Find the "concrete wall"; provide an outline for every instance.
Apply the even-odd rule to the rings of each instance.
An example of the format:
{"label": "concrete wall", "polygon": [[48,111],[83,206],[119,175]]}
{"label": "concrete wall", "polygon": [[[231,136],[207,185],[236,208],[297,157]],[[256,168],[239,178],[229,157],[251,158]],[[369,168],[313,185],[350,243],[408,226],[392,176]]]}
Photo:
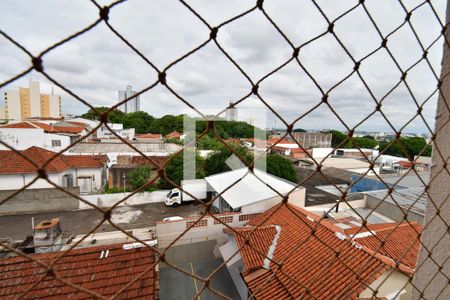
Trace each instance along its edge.
{"label": "concrete wall", "polygon": [[[138,193],[134,195],[122,203],[121,202],[120,206],[127,205],[136,205],[154,203],[164,202],[166,196],[169,190],[163,190],[159,191]],[[114,194],[104,194],[84,195],[80,195],[83,199],[90,203],[100,207],[110,207],[118,202],[123,199],[131,193],[116,193]],[[80,201],[79,205],[79,209],[91,209],[92,207],[84,202]]]}
{"label": "concrete wall", "polygon": [[[225,227],[223,224],[215,222],[215,219],[210,216],[206,216],[181,237],[174,245],[180,245],[194,243],[214,239],[218,241],[218,244],[223,244],[228,240],[227,235],[222,231]],[[156,234],[160,248],[165,248],[192,224],[198,219],[196,218],[188,218],[180,221],[164,222],[157,222],[156,227]],[[240,213],[225,213],[227,214],[214,215],[223,219],[221,220],[231,227],[242,226],[248,221],[248,215]]]}
{"label": "concrete wall", "polygon": [[407,213],[407,220],[411,222],[417,222],[423,225],[424,220],[424,216],[415,212],[412,210],[406,211],[406,208],[403,212],[395,203],[391,203],[371,196],[366,194],[367,206],[368,208],[372,209],[376,207],[375,211],[397,222],[403,222],[404,213]]}
{"label": "concrete wall", "polygon": [[[387,271],[370,284],[369,288],[368,288],[359,295],[359,298],[368,299],[374,299],[374,291],[379,291],[376,295],[377,299],[381,298],[386,297],[386,299],[407,300],[411,299],[411,285],[406,283],[408,283],[409,279],[407,276],[400,272],[392,270],[393,271]],[[394,298],[397,294],[398,298]]]}
{"label": "concrete wall", "polygon": [[[21,192],[1,205],[0,206],[0,214],[11,214],[18,213],[64,211],[68,211],[78,209],[79,204],[79,200],[68,195],[54,188],[50,188],[48,189],[28,189]],[[0,201],[5,199],[17,190],[2,190],[0,193]],[[67,190],[74,194],[78,195],[79,191],[78,188],[68,188]]]}
{"label": "concrete wall", "polygon": [[[450,287],[448,279],[450,275],[449,251],[450,247],[450,234],[448,230],[450,215],[450,177],[449,172],[450,144],[450,121],[449,123],[450,114],[448,106],[450,97],[450,78],[448,75],[450,71],[450,47],[448,43],[444,43],[444,49],[441,78],[442,84],[440,89],[437,107],[435,128],[436,138],[434,142],[432,157],[431,178],[429,186],[429,199],[427,203],[425,222],[427,226],[423,232],[421,242],[423,245],[419,256],[418,269],[415,274],[413,283],[416,288],[413,292],[413,299],[450,299]],[[447,11],[445,24],[450,23],[450,5],[447,0]],[[445,33],[445,39],[450,42],[450,28],[447,26]],[[431,260],[429,256],[429,252],[425,249],[432,249]],[[417,289],[423,293],[421,296]],[[439,147],[439,151],[434,150]]]}

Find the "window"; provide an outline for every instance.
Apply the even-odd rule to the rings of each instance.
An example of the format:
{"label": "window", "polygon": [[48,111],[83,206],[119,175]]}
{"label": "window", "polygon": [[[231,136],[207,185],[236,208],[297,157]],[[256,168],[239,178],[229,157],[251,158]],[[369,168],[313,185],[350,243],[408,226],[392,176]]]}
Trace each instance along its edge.
{"label": "window", "polygon": [[62,181],[62,186],[65,187],[73,187],[73,175],[71,174],[65,174],[64,176],[63,174]]}
{"label": "window", "polygon": [[61,145],[61,140],[52,140],[51,143],[52,143],[52,147],[60,147]]}

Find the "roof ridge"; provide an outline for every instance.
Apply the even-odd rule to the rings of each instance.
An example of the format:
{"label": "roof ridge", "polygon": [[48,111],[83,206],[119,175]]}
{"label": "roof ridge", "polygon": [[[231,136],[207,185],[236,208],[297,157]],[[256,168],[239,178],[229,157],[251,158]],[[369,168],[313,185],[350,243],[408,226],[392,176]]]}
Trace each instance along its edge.
{"label": "roof ridge", "polygon": [[[343,240],[341,241],[345,241],[348,239],[352,246],[360,250],[362,250],[380,261],[385,264],[396,269],[398,269],[403,272],[409,274],[413,274],[415,270],[402,263],[398,262],[397,262],[392,258],[387,255],[386,255],[374,250],[371,248],[358,242],[354,238],[345,234],[341,236],[336,236],[337,238]],[[359,239],[365,239],[363,238],[365,237],[361,238]]]}
{"label": "roof ridge", "polygon": [[396,230],[400,228],[407,227],[414,227],[419,224],[415,221],[413,222],[408,222],[394,223],[393,222],[391,227],[376,229],[369,230],[377,233],[390,230]]}

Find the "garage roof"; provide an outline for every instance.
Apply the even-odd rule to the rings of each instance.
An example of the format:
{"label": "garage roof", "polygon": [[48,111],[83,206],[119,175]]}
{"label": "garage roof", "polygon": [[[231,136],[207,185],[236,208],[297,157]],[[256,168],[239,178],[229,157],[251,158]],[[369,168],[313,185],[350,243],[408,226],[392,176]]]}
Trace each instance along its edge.
{"label": "garage roof", "polygon": [[[278,177],[269,174],[258,169],[254,169],[254,174],[249,172],[248,168],[241,168],[221,173],[206,177],[204,178],[214,190],[219,193],[226,191],[220,196],[233,208],[237,208],[241,207],[274,197],[278,194],[271,189],[268,185],[283,195],[294,189],[297,186],[293,183]],[[227,188],[237,181],[239,181],[229,189],[227,191]]]}

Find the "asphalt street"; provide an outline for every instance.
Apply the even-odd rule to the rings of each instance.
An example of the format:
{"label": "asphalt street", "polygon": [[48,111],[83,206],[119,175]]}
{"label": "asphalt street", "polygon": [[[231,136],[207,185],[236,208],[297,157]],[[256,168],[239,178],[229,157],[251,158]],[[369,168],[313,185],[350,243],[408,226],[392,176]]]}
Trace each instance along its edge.
{"label": "asphalt street", "polygon": [[[0,216],[0,238],[9,238],[21,240],[32,233],[32,217],[36,225],[42,221],[54,218],[59,218],[61,222],[61,226],[64,236],[86,234],[99,223],[103,220],[103,214],[99,211],[95,209],[83,210],[60,212],[20,214]],[[153,226],[164,218],[174,216],[193,217],[199,214],[204,208],[204,206],[188,204],[177,207],[167,207],[162,203],[152,203],[152,204],[118,207],[113,210],[111,220],[124,229],[132,229]],[[117,231],[114,227],[107,222],[105,222],[98,228],[96,232]]]}

